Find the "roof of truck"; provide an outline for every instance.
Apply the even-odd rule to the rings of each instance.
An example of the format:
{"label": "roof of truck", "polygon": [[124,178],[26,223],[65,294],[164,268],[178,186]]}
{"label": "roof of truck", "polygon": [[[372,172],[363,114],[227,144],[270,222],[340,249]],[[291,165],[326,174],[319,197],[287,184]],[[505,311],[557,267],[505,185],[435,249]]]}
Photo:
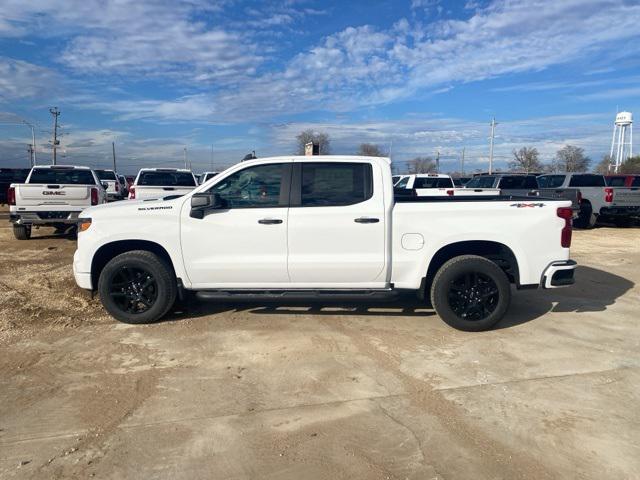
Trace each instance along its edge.
{"label": "roof of truck", "polygon": [[86,166],[66,165],[36,165],[32,168],[45,169],[50,169],[67,170],[74,169],[91,170],[91,168]]}

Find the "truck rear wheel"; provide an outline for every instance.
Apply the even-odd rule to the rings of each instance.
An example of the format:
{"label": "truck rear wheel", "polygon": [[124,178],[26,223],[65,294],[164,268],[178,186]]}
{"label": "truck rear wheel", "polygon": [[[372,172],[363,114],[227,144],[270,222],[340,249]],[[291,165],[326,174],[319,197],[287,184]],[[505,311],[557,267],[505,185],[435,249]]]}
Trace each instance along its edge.
{"label": "truck rear wheel", "polygon": [[573,220],[573,226],[580,229],[586,229],[593,228],[597,221],[597,215],[593,211],[591,204],[589,202],[585,202],[581,204],[579,212],[578,217]]}
{"label": "truck rear wheel", "polygon": [[493,262],[483,257],[472,255],[466,255],[453,258],[446,262],[437,272],[432,283],[431,294],[431,302],[438,315],[449,325],[457,329],[467,331],[481,331],[488,330],[504,317],[510,302],[511,294],[509,281],[503,270]]}
{"label": "truck rear wheel", "polygon": [[29,225],[13,225],[13,232],[16,239],[21,240],[29,240],[31,236],[31,226]]}
{"label": "truck rear wheel", "polygon": [[151,252],[142,250],[137,250],[124,253],[115,257],[106,264],[100,275],[98,283],[98,289],[102,304],[113,317],[124,323],[137,324],[152,323],[163,317],[175,303],[177,292],[177,286],[175,276],[170,266],[167,262]]}

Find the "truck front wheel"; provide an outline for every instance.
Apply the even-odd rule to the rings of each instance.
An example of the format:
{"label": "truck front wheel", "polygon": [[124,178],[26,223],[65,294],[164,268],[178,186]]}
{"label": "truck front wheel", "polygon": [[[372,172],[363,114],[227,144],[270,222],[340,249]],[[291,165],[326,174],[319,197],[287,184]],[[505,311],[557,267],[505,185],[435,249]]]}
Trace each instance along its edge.
{"label": "truck front wheel", "polygon": [[438,315],[449,325],[457,329],[467,331],[482,331],[490,329],[504,316],[510,303],[511,294],[509,281],[504,271],[492,261],[480,256],[470,255],[464,255],[449,259],[437,272],[432,283],[431,294],[431,302]]}
{"label": "truck front wheel", "polygon": [[29,225],[13,225],[13,232],[16,239],[21,240],[29,240],[31,236],[31,226]]}
{"label": "truck front wheel", "polygon": [[152,323],[163,317],[174,304],[177,294],[176,276],[168,263],[150,251],[138,250],[120,254],[108,262],[100,273],[98,284],[98,290],[103,306],[114,318],[125,323],[136,324]]}

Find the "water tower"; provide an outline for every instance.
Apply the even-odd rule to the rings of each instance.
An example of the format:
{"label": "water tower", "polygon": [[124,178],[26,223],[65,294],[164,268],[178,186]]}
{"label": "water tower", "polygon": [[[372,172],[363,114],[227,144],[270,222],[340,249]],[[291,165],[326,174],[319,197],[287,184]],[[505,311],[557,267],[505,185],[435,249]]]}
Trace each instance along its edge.
{"label": "water tower", "polygon": [[620,167],[629,157],[633,156],[632,149],[632,112],[619,112],[616,116],[613,133],[610,156],[614,173],[618,173]]}

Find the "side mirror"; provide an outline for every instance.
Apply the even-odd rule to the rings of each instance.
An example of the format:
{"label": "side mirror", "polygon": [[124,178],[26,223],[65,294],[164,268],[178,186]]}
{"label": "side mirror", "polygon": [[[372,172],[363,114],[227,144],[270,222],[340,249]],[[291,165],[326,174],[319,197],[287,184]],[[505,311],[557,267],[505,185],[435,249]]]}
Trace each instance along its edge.
{"label": "side mirror", "polygon": [[108,189],[109,184],[106,182],[101,182],[102,187],[106,190]]}
{"label": "side mirror", "polygon": [[191,198],[191,210],[190,215],[191,217],[200,219],[204,218],[206,211],[226,208],[226,202],[216,193],[196,193]]}

